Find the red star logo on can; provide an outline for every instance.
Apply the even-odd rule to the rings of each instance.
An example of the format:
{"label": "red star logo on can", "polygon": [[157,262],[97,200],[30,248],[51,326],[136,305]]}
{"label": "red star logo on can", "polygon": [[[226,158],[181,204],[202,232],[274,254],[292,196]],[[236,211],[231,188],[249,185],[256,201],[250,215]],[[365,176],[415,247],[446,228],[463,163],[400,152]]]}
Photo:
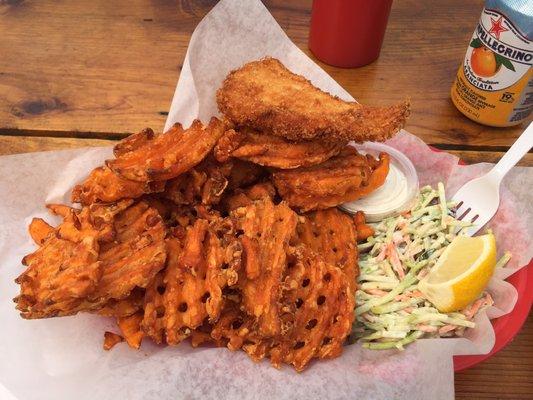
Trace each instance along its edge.
{"label": "red star logo on can", "polygon": [[493,34],[499,41],[501,33],[510,30],[502,26],[503,21],[501,16],[496,20],[495,20],[491,18],[491,29],[489,30],[489,34]]}

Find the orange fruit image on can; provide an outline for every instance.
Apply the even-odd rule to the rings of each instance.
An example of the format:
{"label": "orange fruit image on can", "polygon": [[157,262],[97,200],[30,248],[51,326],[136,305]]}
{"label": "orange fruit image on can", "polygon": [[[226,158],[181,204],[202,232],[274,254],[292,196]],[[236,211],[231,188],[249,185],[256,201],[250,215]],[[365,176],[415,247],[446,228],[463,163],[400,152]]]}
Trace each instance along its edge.
{"label": "orange fruit image on can", "polygon": [[476,75],[483,77],[489,77],[495,75],[498,70],[495,54],[485,46],[480,47],[476,48],[472,51],[471,59],[471,63],[472,69]]}

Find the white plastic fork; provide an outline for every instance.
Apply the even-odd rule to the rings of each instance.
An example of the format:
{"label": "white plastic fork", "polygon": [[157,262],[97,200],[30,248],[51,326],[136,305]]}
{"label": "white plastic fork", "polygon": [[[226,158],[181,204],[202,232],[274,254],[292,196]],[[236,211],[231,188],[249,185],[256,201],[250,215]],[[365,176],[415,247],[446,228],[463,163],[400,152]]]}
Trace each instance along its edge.
{"label": "white plastic fork", "polygon": [[500,199],[500,186],[501,182],[505,176],[533,146],[533,122],[527,128],[493,168],[486,174],[478,178],[472,180],[463,185],[453,196],[452,200],[458,203],[456,213],[457,218],[465,221],[469,220],[475,224],[471,227],[467,228],[467,235],[472,236],[482,228],[494,215],[499,207]]}

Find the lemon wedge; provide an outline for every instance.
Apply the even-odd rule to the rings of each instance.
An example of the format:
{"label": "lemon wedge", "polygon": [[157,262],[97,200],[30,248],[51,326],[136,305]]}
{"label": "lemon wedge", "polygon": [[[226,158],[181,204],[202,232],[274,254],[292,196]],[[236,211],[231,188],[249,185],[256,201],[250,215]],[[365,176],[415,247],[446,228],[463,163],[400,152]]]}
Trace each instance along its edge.
{"label": "lemon wedge", "polygon": [[484,235],[475,237],[457,236],[441,255],[433,268],[418,284],[418,288],[437,309],[442,312],[450,312],[461,310],[476,299],[484,290],[493,274],[496,263],[496,242],[493,234],[489,233]]}

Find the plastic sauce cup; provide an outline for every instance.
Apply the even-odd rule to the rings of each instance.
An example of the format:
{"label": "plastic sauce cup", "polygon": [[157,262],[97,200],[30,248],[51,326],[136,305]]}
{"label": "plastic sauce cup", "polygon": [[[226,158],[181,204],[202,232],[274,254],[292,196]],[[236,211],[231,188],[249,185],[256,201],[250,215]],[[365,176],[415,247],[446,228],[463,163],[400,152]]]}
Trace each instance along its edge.
{"label": "plastic sauce cup", "polygon": [[394,216],[410,209],[418,193],[419,184],[416,170],[409,158],[399,151],[389,146],[379,143],[367,142],[361,145],[352,143],[349,143],[357,149],[360,154],[370,154],[376,157],[382,152],[388,153],[390,157],[390,167],[388,175],[383,185],[367,196],[355,201],[345,203],[339,206],[343,210],[349,213],[355,213],[358,211],[364,211],[367,222],[378,222],[388,217]]}

